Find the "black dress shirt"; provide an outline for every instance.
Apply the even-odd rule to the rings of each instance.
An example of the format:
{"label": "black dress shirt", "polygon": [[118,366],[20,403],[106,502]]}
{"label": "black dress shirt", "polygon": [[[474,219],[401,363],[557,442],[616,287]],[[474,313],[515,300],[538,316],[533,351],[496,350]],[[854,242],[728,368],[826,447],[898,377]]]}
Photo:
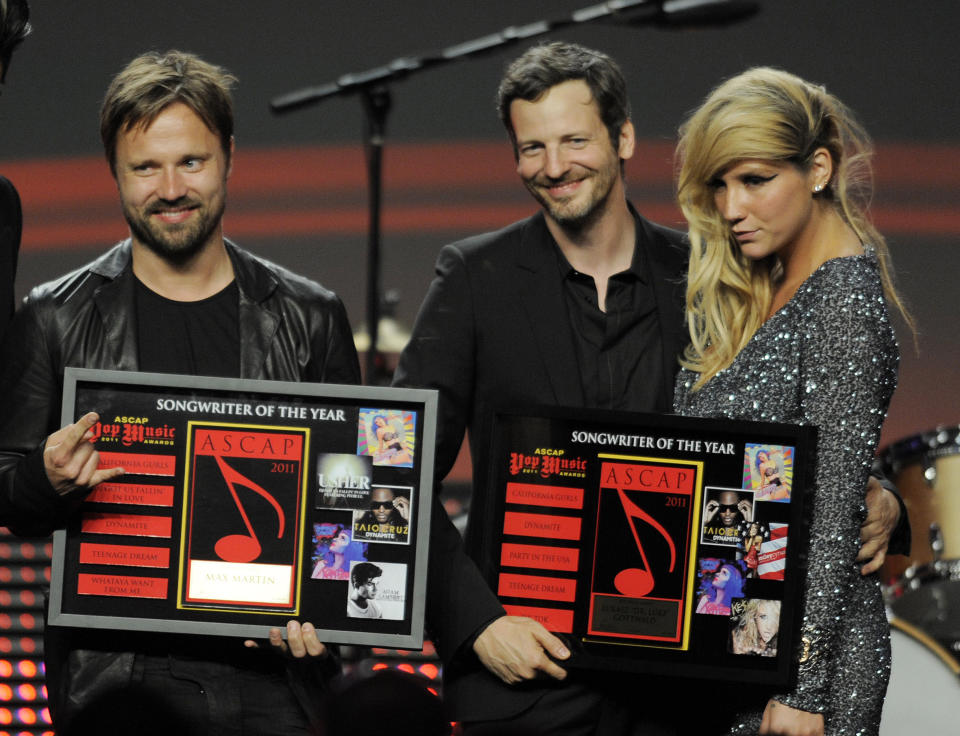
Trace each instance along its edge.
{"label": "black dress shirt", "polygon": [[574,340],[586,404],[593,408],[651,412],[669,411],[671,407],[663,405],[662,344],[654,291],[641,249],[635,247],[633,260],[629,269],[611,276],[608,282],[604,312],[599,307],[597,290],[593,277],[576,271],[557,246],[558,265],[564,284],[564,294],[574,335]]}

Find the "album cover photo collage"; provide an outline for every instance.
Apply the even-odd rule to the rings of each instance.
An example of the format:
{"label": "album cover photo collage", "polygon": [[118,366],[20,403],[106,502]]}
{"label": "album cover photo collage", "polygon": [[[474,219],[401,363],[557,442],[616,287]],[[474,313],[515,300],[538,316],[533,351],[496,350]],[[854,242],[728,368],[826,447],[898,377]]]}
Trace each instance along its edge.
{"label": "album cover photo collage", "polygon": [[356,454],[322,452],[317,458],[317,488],[311,536],[311,584],[343,587],[343,606],[348,618],[403,620],[405,610],[408,570],[407,560],[411,539],[410,522],[417,499],[414,484],[402,481],[410,475],[402,471],[413,467],[415,458],[416,416],[413,412],[389,409],[361,408],[359,412]]}
{"label": "album cover photo collage", "polygon": [[730,654],[775,657],[778,649],[784,574],[789,536],[788,511],[793,481],[794,447],[754,443],[745,443],[741,488],[705,487],[704,492],[697,566],[696,615],[723,616],[728,620],[727,650]]}

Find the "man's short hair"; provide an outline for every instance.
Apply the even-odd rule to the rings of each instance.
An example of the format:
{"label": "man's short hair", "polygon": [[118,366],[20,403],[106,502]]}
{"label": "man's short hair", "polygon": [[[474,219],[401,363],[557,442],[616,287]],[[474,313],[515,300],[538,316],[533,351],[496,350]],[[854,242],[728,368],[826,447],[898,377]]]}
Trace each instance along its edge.
{"label": "man's short hair", "polygon": [[7,71],[14,51],[32,30],[32,26],[29,22],[30,9],[27,0],[0,0],[0,64],[2,68],[0,75],[0,83],[4,80]]}
{"label": "man's short hair", "polygon": [[565,42],[552,42],[532,47],[509,65],[499,86],[497,96],[497,111],[516,150],[516,136],[510,116],[510,105],[515,100],[536,101],[551,88],[566,81],[583,80],[589,88],[611,140],[614,150],[618,149],[621,129],[630,118],[630,107],[623,73],[615,61],[606,54],[577,44]]}
{"label": "man's short hair", "polygon": [[100,123],[100,134],[111,170],[115,172],[117,138],[120,134],[135,128],[147,129],[166,108],[175,103],[182,103],[191,109],[220,140],[222,148],[229,158],[231,140],[233,135],[233,105],[230,91],[237,79],[221,67],[205,62],[196,55],[171,49],[167,53],[148,52],[135,58],[113,79],[107,91],[101,108]]}
{"label": "man's short hair", "polygon": [[355,565],[351,571],[351,582],[354,587],[359,587],[374,579],[381,577],[383,573],[382,569],[378,566],[369,562],[362,562]]}

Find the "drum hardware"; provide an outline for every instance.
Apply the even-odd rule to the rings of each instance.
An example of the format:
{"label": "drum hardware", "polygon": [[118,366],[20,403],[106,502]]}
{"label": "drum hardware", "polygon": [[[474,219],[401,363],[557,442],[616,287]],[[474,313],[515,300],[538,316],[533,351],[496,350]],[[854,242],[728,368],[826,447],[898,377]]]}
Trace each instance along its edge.
{"label": "drum hardware", "polygon": [[944,580],[960,582],[960,560],[938,560],[932,564],[922,565],[914,564],[904,570],[900,578],[885,586],[885,593],[889,603],[896,600],[907,591],[913,591],[930,582]]}
{"label": "drum hardware", "polygon": [[930,524],[929,531],[929,542],[935,562],[940,561],[944,548],[944,543],[942,531],[939,525],[935,522]]}
{"label": "drum hardware", "polygon": [[940,427],[893,443],[880,453],[880,459],[887,474],[897,483],[909,515],[914,543],[910,556],[892,555],[888,557],[883,569],[884,583],[894,584],[907,574],[908,569],[934,564],[942,560],[960,559],[960,425]]}

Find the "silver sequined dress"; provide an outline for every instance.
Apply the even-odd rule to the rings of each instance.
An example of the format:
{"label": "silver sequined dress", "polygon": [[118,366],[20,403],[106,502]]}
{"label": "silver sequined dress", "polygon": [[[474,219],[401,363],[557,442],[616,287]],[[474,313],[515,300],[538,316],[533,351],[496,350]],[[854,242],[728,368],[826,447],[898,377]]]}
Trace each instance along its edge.
{"label": "silver sequined dress", "polygon": [[[885,413],[896,384],[898,350],[886,310],[875,257],[871,254],[830,260],[808,278],[791,300],[762,326],[730,366],[716,375],[700,391],[690,393],[697,374],[682,369],[677,380],[674,409],[681,414],[808,424],[818,426],[818,453],[803,635],[813,640],[812,656],[800,667],[797,688],[775,698],[800,710],[824,713],[827,736],[877,734],[890,665],[889,633],[877,574],[863,578],[855,561],[859,546],[859,528],[865,516],[864,490]],[[743,713],[731,733],[756,735],[762,713]]]}

